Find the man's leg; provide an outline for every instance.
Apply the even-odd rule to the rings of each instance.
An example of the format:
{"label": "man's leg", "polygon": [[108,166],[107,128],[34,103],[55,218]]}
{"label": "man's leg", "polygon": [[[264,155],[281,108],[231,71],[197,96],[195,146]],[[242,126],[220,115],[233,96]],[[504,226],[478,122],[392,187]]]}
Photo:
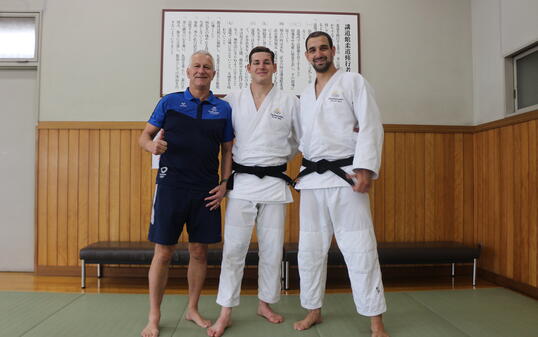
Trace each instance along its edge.
{"label": "man's leg", "polygon": [[198,304],[201,292],[205,281],[207,269],[207,255],[208,245],[201,243],[189,243],[189,252],[190,256],[188,270],[188,276],[189,296],[187,312],[185,316],[186,319],[192,321],[201,327],[206,328],[211,325],[210,321],[203,318],[198,311]]}
{"label": "man's leg", "polygon": [[210,327],[207,332],[208,336],[213,337],[218,337],[222,335],[227,327],[231,325],[231,318],[232,308],[239,305],[241,283],[244,271],[245,258],[248,250],[254,224],[258,210],[253,202],[237,199],[229,198],[227,204],[225,220],[223,257],[219,282],[218,296],[216,302],[222,306],[220,314],[215,324]]}
{"label": "man's leg", "polygon": [[259,250],[258,281],[258,294],[259,302],[257,314],[265,318],[272,323],[280,323],[284,321],[283,317],[272,310],[269,304],[275,303],[279,302],[281,289],[281,267],[284,237],[284,224],[286,208],[286,204],[260,204],[256,225]]}
{"label": "man's leg", "polygon": [[141,336],[146,337],[157,337],[159,334],[160,308],[168,277],[169,264],[173,253],[175,249],[175,245],[169,246],[155,244],[155,249],[149,272],[149,290],[150,308],[148,320],[148,323],[141,333]]}
{"label": "man's leg", "polygon": [[316,190],[301,190],[300,209],[300,230],[298,260],[300,279],[300,293],[301,305],[309,311],[304,319],[295,323],[293,327],[297,330],[304,330],[309,328],[313,325],[322,322],[321,309],[325,291],[327,267],[327,253],[329,249],[333,233],[333,229],[330,220],[329,212],[325,195],[327,189],[320,189]]}
{"label": "man's leg", "polygon": [[331,210],[331,218],[334,225],[336,240],[345,259],[352,288],[353,296],[358,313],[365,316],[371,317],[371,323],[372,337],[387,337],[384,327],[381,314],[386,311],[386,307],[380,269],[377,252],[375,235],[371,218],[368,194],[353,192],[350,187],[334,188],[329,206]]}

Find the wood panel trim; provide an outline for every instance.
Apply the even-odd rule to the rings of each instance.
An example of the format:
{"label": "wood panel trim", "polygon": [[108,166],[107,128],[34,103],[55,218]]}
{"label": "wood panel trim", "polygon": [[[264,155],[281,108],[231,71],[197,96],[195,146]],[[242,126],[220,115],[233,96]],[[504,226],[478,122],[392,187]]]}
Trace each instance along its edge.
{"label": "wood panel trim", "polygon": [[42,121],[38,123],[37,129],[110,129],[121,130],[130,129],[128,130],[137,129],[144,129],[146,122],[140,121],[127,121],[123,122],[117,121]]}
{"label": "wood panel trim", "polygon": [[517,124],[529,121],[538,119],[538,110],[528,112],[490,122],[474,126],[474,132],[479,132],[488,130]]}
{"label": "wood panel trim", "polygon": [[383,126],[385,132],[406,133],[474,133],[474,126],[440,125],[423,125],[401,124],[384,124]]}
{"label": "wood panel trim", "polygon": [[533,298],[538,299],[538,288],[525,283],[519,282],[504,276],[495,273],[478,267],[478,276],[483,279],[490,282],[494,283],[500,286],[508,288],[524,294]]}

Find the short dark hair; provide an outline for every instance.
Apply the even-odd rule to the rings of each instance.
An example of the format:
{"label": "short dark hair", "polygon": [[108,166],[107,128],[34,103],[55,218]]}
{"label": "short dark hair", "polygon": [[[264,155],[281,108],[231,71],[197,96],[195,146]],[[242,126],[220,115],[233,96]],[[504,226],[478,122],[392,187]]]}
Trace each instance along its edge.
{"label": "short dark hair", "polygon": [[272,63],[274,64],[275,53],[271,50],[268,48],[264,46],[257,46],[252,49],[249,54],[249,64],[251,64],[251,58],[254,53],[265,52],[265,53],[269,53],[271,56]]}
{"label": "short dark hair", "polygon": [[328,33],[321,31],[315,31],[311,33],[310,33],[306,39],[305,44],[305,48],[308,50],[307,44],[309,39],[322,36],[326,37],[329,43],[329,47],[332,48],[333,46],[333,42],[331,37]]}

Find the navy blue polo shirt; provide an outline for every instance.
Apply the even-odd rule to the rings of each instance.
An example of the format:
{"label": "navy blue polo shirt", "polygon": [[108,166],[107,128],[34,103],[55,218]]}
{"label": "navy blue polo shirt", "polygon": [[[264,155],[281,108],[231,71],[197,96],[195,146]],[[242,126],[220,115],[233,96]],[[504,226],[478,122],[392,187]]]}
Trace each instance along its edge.
{"label": "navy blue polo shirt", "polygon": [[157,180],[157,184],[161,184],[201,191],[208,191],[218,185],[218,173],[219,161],[218,157],[221,143],[230,141],[234,138],[231,115],[231,108],[229,104],[210,93],[208,99],[202,102],[193,96],[188,89],[184,92],[171,93],[161,98],[147,123],[149,123],[164,130],[164,139],[168,144],[167,151],[161,155]]}

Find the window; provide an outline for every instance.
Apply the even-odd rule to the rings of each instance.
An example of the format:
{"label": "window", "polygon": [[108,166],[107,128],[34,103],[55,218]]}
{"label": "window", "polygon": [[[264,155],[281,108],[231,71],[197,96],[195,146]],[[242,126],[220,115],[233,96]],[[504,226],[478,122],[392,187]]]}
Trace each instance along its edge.
{"label": "window", "polygon": [[516,113],[522,112],[526,112],[538,109],[538,45],[526,51],[518,54],[513,57],[514,91],[514,109]]}
{"label": "window", "polygon": [[0,66],[35,66],[38,60],[39,32],[39,13],[0,13]]}

